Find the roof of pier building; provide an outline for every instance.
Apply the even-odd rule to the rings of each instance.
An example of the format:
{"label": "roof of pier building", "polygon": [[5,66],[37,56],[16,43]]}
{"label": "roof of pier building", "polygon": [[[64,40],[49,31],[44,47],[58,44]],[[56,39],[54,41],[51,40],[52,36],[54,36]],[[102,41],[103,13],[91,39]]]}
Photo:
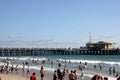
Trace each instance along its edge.
{"label": "roof of pier building", "polygon": [[102,41],[98,41],[100,42],[92,43],[86,43],[89,44],[99,44],[108,45],[112,45],[114,43]]}

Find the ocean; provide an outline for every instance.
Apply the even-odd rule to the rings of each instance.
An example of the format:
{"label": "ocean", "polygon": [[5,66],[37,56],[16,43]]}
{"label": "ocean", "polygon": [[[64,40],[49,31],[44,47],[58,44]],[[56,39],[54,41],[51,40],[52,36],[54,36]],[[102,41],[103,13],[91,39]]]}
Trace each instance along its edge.
{"label": "ocean", "polygon": [[[59,62],[61,65],[60,69],[63,70],[63,67],[66,66],[69,71],[72,70],[77,70],[77,75],[81,75],[79,74],[84,73],[84,76],[88,76],[91,77],[96,74],[104,75],[105,76],[109,77],[109,80],[116,80],[115,76],[113,75],[109,75],[109,67],[115,67],[115,71],[120,74],[120,55],[54,55],[50,56],[33,56],[11,57],[0,57],[0,65],[3,65],[2,61],[5,59],[9,58],[10,60],[10,64],[12,65],[13,63],[14,67],[18,64],[21,69],[22,67],[23,62],[28,62],[30,66],[30,69],[34,69],[39,71],[42,65],[45,68],[46,72],[51,73],[55,72],[53,71],[59,68],[58,66]],[[87,69],[82,71],[82,73],[78,68],[79,66],[83,67],[86,62],[87,64]],[[38,61],[37,63],[33,63],[32,61],[34,60]],[[99,69],[99,65],[103,66],[102,67],[102,70]],[[96,69],[94,69],[94,65],[96,65]],[[43,59],[45,62],[46,63],[42,63]],[[51,62],[53,62],[53,65],[51,65]]]}

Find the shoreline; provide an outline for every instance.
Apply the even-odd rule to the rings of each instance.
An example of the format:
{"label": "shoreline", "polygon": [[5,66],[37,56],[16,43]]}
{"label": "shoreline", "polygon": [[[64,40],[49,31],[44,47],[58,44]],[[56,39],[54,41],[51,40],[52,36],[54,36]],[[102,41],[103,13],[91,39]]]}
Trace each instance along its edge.
{"label": "shoreline", "polygon": [[[29,80],[30,79],[30,76],[22,76],[22,74],[16,75],[16,74],[6,74],[6,73],[3,73],[3,74],[0,73],[0,78],[1,78],[1,80]],[[44,80],[53,80],[53,75],[48,73],[45,73],[45,77],[44,77]],[[91,78],[90,77],[84,77],[83,80],[91,80]],[[68,80],[68,74],[65,75],[64,80]],[[40,80],[40,77],[38,77],[38,74],[36,76],[38,78],[36,80]],[[78,77],[78,80],[79,80],[80,78]],[[78,76],[78,75],[77,75]]]}

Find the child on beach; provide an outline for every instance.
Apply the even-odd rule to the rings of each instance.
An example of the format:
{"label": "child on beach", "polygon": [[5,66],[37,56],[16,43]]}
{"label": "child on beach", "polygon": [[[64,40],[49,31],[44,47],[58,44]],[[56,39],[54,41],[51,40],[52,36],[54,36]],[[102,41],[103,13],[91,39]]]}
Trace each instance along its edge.
{"label": "child on beach", "polygon": [[30,80],[36,80],[36,76],[35,72],[30,76]]}
{"label": "child on beach", "polygon": [[13,73],[14,68],[12,64],[11,69],[11,73]]}

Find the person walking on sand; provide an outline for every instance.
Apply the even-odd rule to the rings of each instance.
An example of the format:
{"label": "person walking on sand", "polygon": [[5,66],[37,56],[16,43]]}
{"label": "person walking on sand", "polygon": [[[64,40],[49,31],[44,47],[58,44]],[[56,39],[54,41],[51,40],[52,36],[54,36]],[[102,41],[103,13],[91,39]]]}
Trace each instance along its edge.
{"label": "person walking on sand", "polygon": [[58,77],[57,72],[55,69],[53,76],[53,80],[57,80]]}
{"label": "person walking on sand", "polygon": [[41,80],[44,80],[44,74],[45,72],[43,67],[42,65],[40,72],[41,76]]}
{"label": "person walking on sand", "polygon": [[36,80],[36,76],[35,72],[30,76],[30,80]]}

